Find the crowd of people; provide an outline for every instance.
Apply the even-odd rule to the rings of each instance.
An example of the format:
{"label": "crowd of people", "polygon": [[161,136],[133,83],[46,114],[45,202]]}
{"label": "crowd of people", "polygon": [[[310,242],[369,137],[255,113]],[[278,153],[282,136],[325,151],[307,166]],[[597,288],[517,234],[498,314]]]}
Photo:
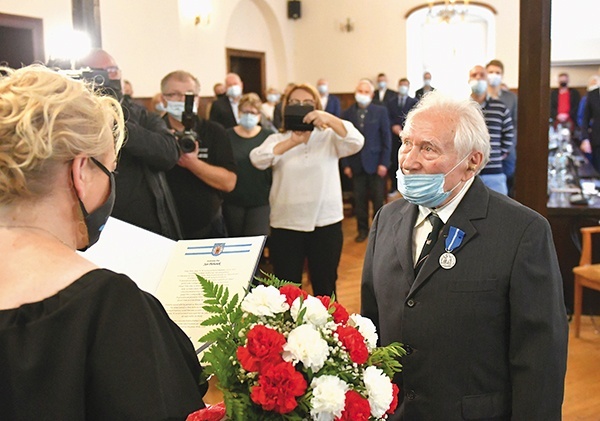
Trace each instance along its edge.
{"label": "crowd of people", "polygon": [[[11,392],[10,399],[0,398],[0,413],[11,419],[35,419],[40,413],[51,419],[181,419],[201,407],[206,385],[199,384],[201,369],[191,343],[154,297],[138,289],[130,279],[93,265],[75,252],[95,244],[109,215],[175,240],[267,235],[274,275],[300,284],[305,266],[315,295],[334,295],[343,241],[342,176],[351,181],[359,242],[368,241],[362,278],[361,310],[377,327],[381,346],[400,340],[407,351],[402,375],[396,379],[402,394],[398,411],[387,419],[518,419],[541,420],[560,419],[566,361],[567,325],[560,272],[549,226],[543,217],[508,198],[514,177],[517,97],[502,87],[503,65],[498,59],[469,70],[470,98],[452,100],[433,88],[431,72],[423,73],[423,85],[412,98],[408,79],[402,77],[393,91],[385,74],[357,81],[353,104],[344,111],[325,78],[314,84],[289,84],[283,92],[269,87],[263,102],[257,93],[247,93],[240,75],[232,73],[212,88],[216,97],[205,119],[198,114],[201,84],[193,73],[178,69],[163,76],[152,112],[133,102],[131,84],[123,91],[120,70],[112,55],[95,49],[79,65],[107,72],[103,91],[40,66],[4,70],[0,82],[0,250],[7,263],[0,268],[0,346],[5,363],[0,369],[0,389]],[[582,146],[600,157],[600,101],[597,77],[590,87],[581,125]],[[561,76],[561,87],[553,97],[555,119],[561,124],[575,124],[579,102]],[[399,199],[385,206],[388,186]]]}

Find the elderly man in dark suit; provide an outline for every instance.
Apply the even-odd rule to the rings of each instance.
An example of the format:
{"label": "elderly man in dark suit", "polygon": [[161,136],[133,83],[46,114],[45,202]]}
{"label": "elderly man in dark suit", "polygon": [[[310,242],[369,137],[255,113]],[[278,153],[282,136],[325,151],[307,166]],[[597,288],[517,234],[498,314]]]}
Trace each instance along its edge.
{"label": "elderly man in dark suit", "polygon": [[226,92],[224,96],[218,97],[211,105],[209,116],[209,120],[219,123],[226,129],[236,126],[238,123],[238,103],[243,93],[243,83],[239,75],[235,73],[229,73],[225,79]]}
{"label": "elderly man in dark suit", "polygon": [[360,152],[341,160],[341,164],[344,174],[352,180],[355,209],[358,227],[358,235],[355,240],[359,242],[365,241],[368,235],[369,225],[369,211],[368,200],[370,195],[374,213],[378,211],[384,203],[384,182],[390,162],[390,149],[391,145],[388,114],[385,107],[373,104],[374,87],[371,81],[363,78],[358,84],[355,91],[355,97],[356,103],[345,111],[342,118],[351,122],[363,135],[365,139],[364,146]]}
{"label": "elderly man in dark suit", "polygon": [[375,321],[382,346],[398,340],[404,344],[407,354],[402,360],[403,371],[397,379],[401,392],[399,409],[388,420],[520,420],[537,421],[560,420],[566,367],[568,329],[561,276],[549,224],[542,216],[507,197],[488,189],[476,174],[485,165],[490,153],[489,137],[483,115],[476,101],[447,98],[435,91],[423,98],[408,117],[402,135],[403,142],[399,155],[398,187],[404,197],[383,207],[377,215],[370,232],[362,279],[362,314]]}

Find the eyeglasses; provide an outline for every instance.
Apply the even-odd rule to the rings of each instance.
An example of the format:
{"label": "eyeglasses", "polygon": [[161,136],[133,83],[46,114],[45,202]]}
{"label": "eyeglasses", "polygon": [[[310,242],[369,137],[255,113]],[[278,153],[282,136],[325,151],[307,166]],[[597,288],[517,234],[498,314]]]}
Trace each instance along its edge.
{"label": "eyeglasses", "polygon": [[109,66],[111,67],[101,68],[92,68],[92,70],[102,70],[107,72],[110,79],[119,79],[120,77],[120,68],[117,66]]}
{"label": "eyeglasses", "polygon": [[291,99],[289,100],[288,101],[288,105],[302,105],[315,106],[315,101],[311,99],[301,101],[297,99]]}
{"label": "eyeglasses", "polygon": [[[163,93],[162,95],[168,100],[174,100],[183,101],[185,98],[186,93],[175,92],[171,92],[169,93]],[[194,98],[198,97],[198,95],[194,95]]]}

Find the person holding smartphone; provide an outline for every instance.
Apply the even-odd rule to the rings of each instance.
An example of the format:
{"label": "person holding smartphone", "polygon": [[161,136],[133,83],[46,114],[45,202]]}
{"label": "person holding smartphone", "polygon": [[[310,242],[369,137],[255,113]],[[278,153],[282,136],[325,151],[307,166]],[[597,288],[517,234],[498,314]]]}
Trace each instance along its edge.
{"label": "person holding smartphone", "polygon": [[338,164],[339,159],[360,151],[364,143],[364,137],[352,124],[322,110],[319,94],[315,88],[308,84],[294,85],[283,98],[282,109],[284,117],[282,133],[272,134],[259,146],[251,151],[250,160],[255,167],[261,169],[272,168],[273,182],[270,193],[270,224],[271,228],[270,255],[275,276],[289,281],[301,283],[305,259],[308,264],[308,271],[314,295],[330,295],[334,292],[343,240],[341,222],[343,218],[342,192]]}

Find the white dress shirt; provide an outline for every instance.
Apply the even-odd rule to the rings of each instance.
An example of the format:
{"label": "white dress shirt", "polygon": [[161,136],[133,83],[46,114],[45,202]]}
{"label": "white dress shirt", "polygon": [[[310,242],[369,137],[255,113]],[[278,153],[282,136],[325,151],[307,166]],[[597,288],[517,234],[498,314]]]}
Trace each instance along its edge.
{"label": "white dress shirt", "polygon": [[474,177],[472,177],[466,181],[457,195],[449,202],[443,206],[433,209],[421,206],[419,206],[419,212],[413,231],[413,262],[416,263],[427,238],[427,237],[433,228],[427,217],[433,210],[440,218],[445,225],[469,189],[474,181]]}
{"label": "white dress shirt", "polygon": [[272,150],[279,143],[290,138],[291,132],[272,134],[258,147],[251,151],[250,159],[255,168],[262,169],[272,167],[273,178],[269,201],[271,206],[270,227],[306,232],[314,231],[315,227],[321,227],[333,224],[343,219],[343,202],[338,163],[340,158],[359,152],[364,143],[364,136],[349,122],[343,121],[347,134],[343,139],[330,128],[324,130],[314,129],[307,143],[297,145],[281,155],[275,155]]}

